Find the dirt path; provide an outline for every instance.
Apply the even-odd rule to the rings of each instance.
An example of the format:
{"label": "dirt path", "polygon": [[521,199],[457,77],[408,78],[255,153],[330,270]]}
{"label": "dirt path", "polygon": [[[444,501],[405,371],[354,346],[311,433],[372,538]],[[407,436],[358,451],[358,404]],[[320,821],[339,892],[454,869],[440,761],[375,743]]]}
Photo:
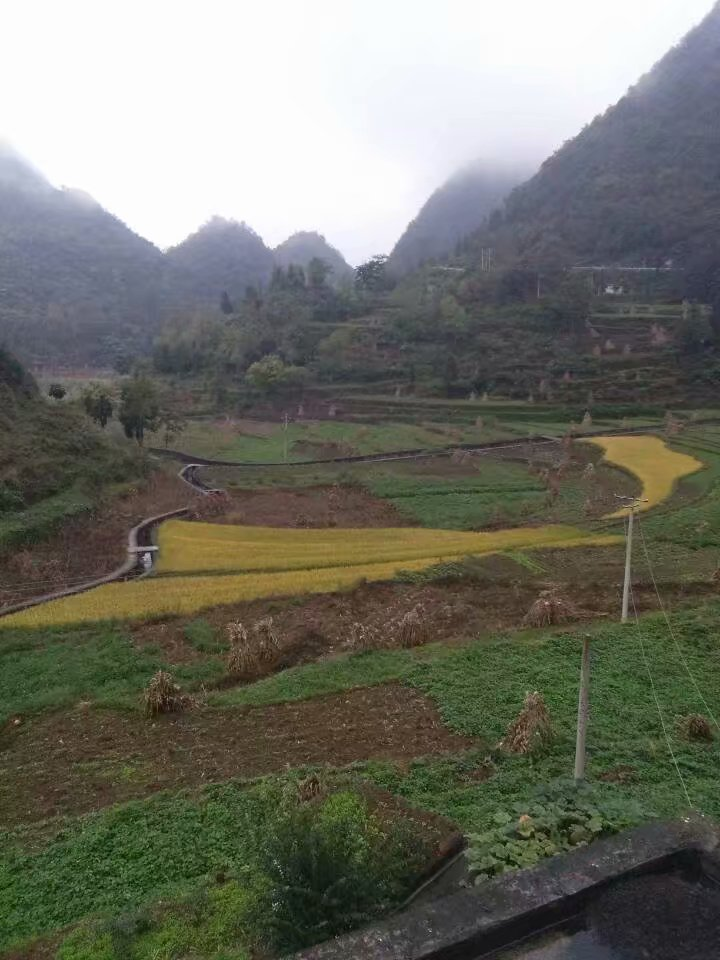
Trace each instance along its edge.
{"label": "dirt path", "polygon": [[359,689],[302,702],[219,711],[206,708],[150,721],[140,715],[87,709],[44,717],[6,728],[0,739],[0,806],[6,826],[61,815],[74,815],[162,790],[196,786],[233,777],[251,777],[310,764],[337,766],[372,758],[405,762],[419,756],[461,751],[473,745],[473,740],[453,734],[442,722],[431,700],[405,686],[393,684]]}

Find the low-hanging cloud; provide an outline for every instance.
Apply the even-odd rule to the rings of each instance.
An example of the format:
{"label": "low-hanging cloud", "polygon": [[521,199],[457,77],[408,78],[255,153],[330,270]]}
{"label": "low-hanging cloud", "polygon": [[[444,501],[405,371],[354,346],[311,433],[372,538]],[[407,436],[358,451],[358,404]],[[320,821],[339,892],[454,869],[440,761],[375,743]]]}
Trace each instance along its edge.
{"label": "low-hanging cloud", "polygon": [[605,108],[709,10],[712,0],[606,0],[599,17],[574,0],[506,0],[501,5],[469,0],[325,0],[260,2],[140,0],[124,2],[12,0],[5,5],[0,43],[0,83],[5,93],[1,131],[54,181],[83,188],[140,233],[162,246],[176,243],[214,213],[246,220],[273,246],[297,229],[319,229],[353,262],[389,248],[433,188],[459,166],[481,157],[494,164],[534,165]]}

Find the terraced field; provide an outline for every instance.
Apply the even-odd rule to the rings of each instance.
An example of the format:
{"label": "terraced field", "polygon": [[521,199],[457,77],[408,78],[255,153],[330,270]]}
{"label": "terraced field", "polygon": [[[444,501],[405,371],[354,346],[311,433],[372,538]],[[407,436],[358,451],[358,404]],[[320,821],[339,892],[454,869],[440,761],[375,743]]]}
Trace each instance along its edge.
{"label": "terraced field", "polygon": [[[642,482],[641,500],[637,509],[643,511],[651,509],[670,497],[677,483],[682,479],[702,469],[704,464],[694,457],[671,449],[659,436],[611,436],[594,438],[584,441],[603,448],[604,460],[633,474]],[[609,514],[609,518],[624,516],[627,510],[622,508]]]}
{"label": "terraced field", "polygon": [[[264,489],[268,497],[294,496],[281,529],[248,522],[251,500],[234,500],[225,523],[171,521],[160,530],[160,563],[152,578],[108,586],[0,620],[0,790],[0,886],[10,907],[0,925],[2,960],[169,960],[174,957],[238,960],[287,955],[289,945],[269,942],[266,924],[282,892],[259,844],[298,824],[298,842],[323,830],[333,850],[340,830],[357,851],[393,818],[436,851],[452,831],[488,831],[534,802],[537,789],[564,791],[572,770],[581,638],[593,635],[592,711],[588,731],[588,787],[610,830],[654,818],[686,815],[688,801],[706,816],[718,816],[717,769],[720,739],[687,740],[679,719],[711,709],[720,717],[715,567],[720,496],[720,431],[687,432],[666,444],[658,438],[599,438],[609,465],[586,469],[598,447],[553,445],[543,461],[436,461],[393,474],[373,471],[362,492],[418,526],[395,526],[376,512],[377,527],[362,526],[361,512],[343,518],[341,491],[361,489],[357,469],[346,479],[311,475],[306,488],[321,500],[335,490],[333,518],[325,505],[296,523],[306,487]],[[641,490],[654,508],[640,524],[676,636],[670,638],[664,616],[642,616],[637,627],[615,624],[624,558],[613,493]],[[542,691],[555,733],[547,747],[526,757],[498,747],[527,690]],[[228,625],[244,624],[249,635],[270,616],[277,639],[278,657],[250,677],[231,673]],[[168,670],[192,699],[181,715],[145,717],[142,692],[158,669]],[[548,588],[570,602],[571,619],[558,626],[528,629],[525,614]],[[371,917],[397,907],[426,867],[395,851],[401,883],[371,905]],[[639,538],[633,590],[642,615],[657,603]],[[421,638],[406,644],[395,631],[409,613],[425,627]],[[638,662],[638,634],[654,675],[654,695]],[[569,458],[554,502],[545,479]],[[499,519],[492,511],[504,499],[519,504]],[[246,486],[268,471],[242,473]],[[357,642],[357,626],[376,641]]]}
{"label": "terraced field", "polygon": [[[44,626],[112,619],[135,619],[196,612],[216,606],[274,596],[293,596],[349,589],[363,581],[391,580],[402,571],[420,571],[445,562],[457,562],[466,557],[554,547],[603,546],[619,543],[617,532],[583,530],[566,524],[547,524],[478,532],[410,527],[295,529],[191,522],[172,520],[162,526],[159,539],[160,552],[155,577],[140,581],[107,585],[77,596],[65,598],[5,617],[2,626]],[[642,483],[643,509],[649,509],[669,497],[678,481],[702,469],[703,463],[691,455],[673,450],[656,436],[593,437],[592,444],[602,447],[607,461],[634,475]],[[606,514],[606,520],[623,516],[623,509]],[[396,494],[399,488],[390,486],[389,492]],[[502,500],[502,487],[494,495]]]}
{"label": "terraced field", "polygon": [[618,535],[585,533],[578,528],[559,526],[520,528],[484,533],[467,533],[417,528],[296,530],[255,527],[242,527],[170,521],[162,526],[160,541],[162,557],[157,578],[106,585],[83,594],[58,600],[11,615],[2,621],[3,626],[43,626],[111,619],[135,619],[177,613],[188,613],[223,604],[272,596],[285,596],[334,591],[354,586],[363,581],[389,580],[402,570],[419,571],[440,563],[510,550],[618,544]]}

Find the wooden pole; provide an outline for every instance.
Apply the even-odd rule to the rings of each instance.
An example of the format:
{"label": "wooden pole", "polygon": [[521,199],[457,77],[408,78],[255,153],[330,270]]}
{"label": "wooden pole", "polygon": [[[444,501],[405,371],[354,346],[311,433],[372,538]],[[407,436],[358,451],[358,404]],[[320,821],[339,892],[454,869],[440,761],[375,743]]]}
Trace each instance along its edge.
{"label": "wooden pole", "polygon": [[632,544],[634,513],[634,504],[630,504],[629,510],[626,545],[626,556],[624,580],[621,617],[621,622],[625,623],[628,618],[629,601],[631,577]]}
{"label": "wooden pole", "polygon": [[589,713],[590,654],[590,635],[585,635],[583,642],[578,708],[574,777],[577,784],[585,779],[586,742],[586,736]]}

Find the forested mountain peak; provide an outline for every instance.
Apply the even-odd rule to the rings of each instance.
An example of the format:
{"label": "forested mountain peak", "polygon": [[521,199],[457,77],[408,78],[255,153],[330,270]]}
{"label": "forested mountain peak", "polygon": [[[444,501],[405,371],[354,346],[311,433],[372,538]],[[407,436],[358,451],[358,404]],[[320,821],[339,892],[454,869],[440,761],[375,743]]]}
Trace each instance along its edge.
{"label": "forested mountain peak", "polygon": [[673,48],[615,105],[593,121],[544,163],[538,173],[508,198],[501,228],[489,237],[495,243],[505,242],[527,262],[646,263],[659,266],[669,260],[686,262],[701,251],[720,248],[720,128],[717,121],[720,86],[720,4],[716,5],[704,20]]}
{"label": "forested mountain peak", "polygon": [[147,329],[157,317],[157,295],[162,259],[161,252],[86,195],[78,191],[55,189],[11,148],[0,149],[0,339],[10,347],[38,359],[91,360],[107,359],[121,340],[132,345],[148,335]]}
{"label": "forested mountain peak", "polygon": [[301,266],[306,269],[311,260],[319,258],[332,268],[332,279],[337,281],[352,274],[352,268],[337,249],[327,242],[324,236],[317,232],[311,231],[300,231],[293,234],[286,240],[275,248],[274,255],[276,264],[282,267],[287,267],[292,264]]}
{"label": "forested mountain peak", "polygon": [[270,278],[274,263],[273,254],[256,232],[244,222],[214,216],[205,224],[179,244],[167,251],[166,289],[174,302],[217,304],[224,291],[233,299],[243,297],[247,286],[264,285]]}
{"label": "forested mountain peak", "polygon": [[390,267],[396,273],[407,273],[428,260],[442,257],[452,253],[458,241],[479,228],[487,217],[502,201],[512,189],[528,175],[530,170],[510,167],[504,168],[478,161],[457,171],[441,186],[435,190],[395,245],[390,257]]}

